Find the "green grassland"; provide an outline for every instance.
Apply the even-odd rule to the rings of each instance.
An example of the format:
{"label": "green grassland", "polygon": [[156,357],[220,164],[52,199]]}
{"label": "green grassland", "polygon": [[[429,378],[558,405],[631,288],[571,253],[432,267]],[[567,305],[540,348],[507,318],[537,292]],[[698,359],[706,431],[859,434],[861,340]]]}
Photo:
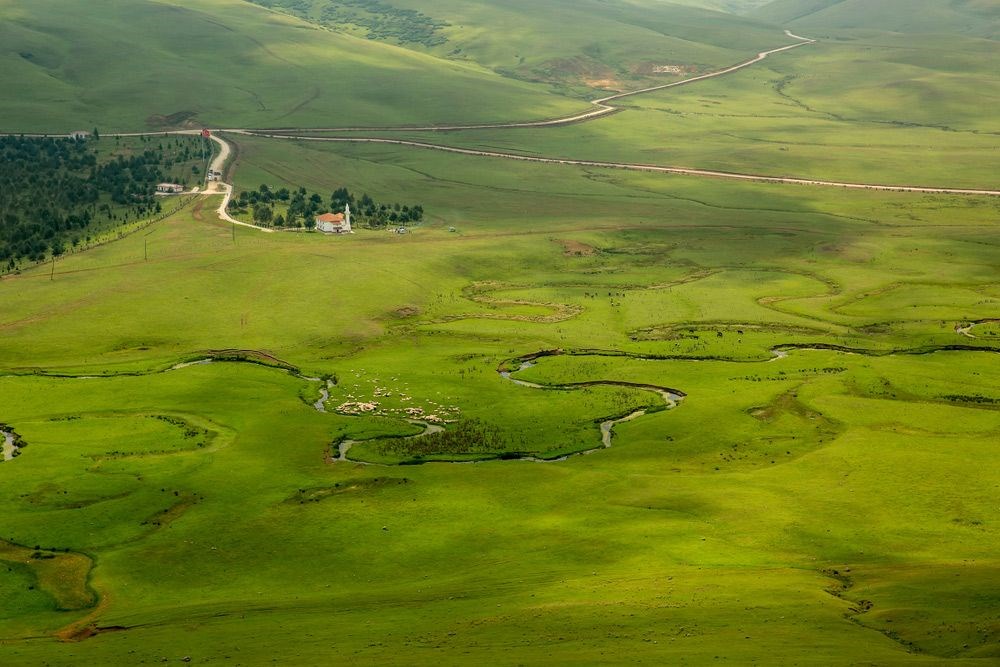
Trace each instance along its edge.
{"label": "green grassland", "polygon": [[781,33],[772,25],[724,13],[666,2],[652,1],[607,3],[593,0],[556,0],[549,2],[478,0],[471,1],[439,0],[430,3],[407,0],[384,2],[334,2],[327,0],[255,0],[260,4],[286,11],[338,31],[349,31],[371,39],[380,39],[454,60],[474,63],[511,78],[576,87],[623,89],[671,76],[654,70],[656,66],[673,65],[694,73],[734,62],[750,54],[773,46]]}
{"label": "green grassland", "polygon": [[98,0],[84,4],[63,0],[24,3],[0,1],[0,43],[5,44],[0,63],[0,88],[19,91],[2,101],[3,131],[67,132],[96,125],[106,132],[211,125],[256,127],[361,124],[379,125],[468,120],[495,120],[555,116],[581,108],[581,102],[550,93],[546,88],[509,80],[482,68],[326,30],[239,0],[152,2],[148,0]]}
{"label": "green grassland", "polygon": [[929,38],[917,45],[903,38],[883,34],[877,38],[822,42],[776,56],[742,71],[686,87],[645,94],[616,101],[626,110],[594,121],[562,127],[446,132],[393,132],[384,135],[486,150],[498,150],[537,155],[712,169],[757,174],[887,184],[996,188],[998,127],[993,116],[981,111],[1000,102],[1000,80],[992,66],[995,41]]}
{"label": "green grassland", "polygon": [[[53,274],[32,270],[0,281],[1,417],[27,444],[15,460],[0,463],[4,520],[0,593],[5,596],[0,652],[4,665],[193,661],[201,664],[352,661],[363,663],[617,663],[624,658],[660,663],[989,664],[998,658],[995,444],[1000,433],[996,273],[996,200],[792,187],[510,162],[388,146],[300,144],[240,136],[235,185],[351,190],[425,205],[427,218],[406,237],[366,230],[344,237],[234,229],[216,221],[206,200],[119,242],[60,259]],[[596,453],[550,462],[503,460],[456,465],[483,452],[442,451],[423,465],[391,465],[414,457],[377,441],[420,432],[400,414],[409,406],[453,421],[478,420],[502,435],[496,452],[550,457],[597,448]],[[674,388],[687,395],[673,410],[648,391],[625,387],[556,388],[606,380]],[[257,350],[246,360],[175,367],[224,349]],[[610,449],[602,449],[599,423],[645,407],[653,411],[614,427]],[[557,349],[512,376],[541,388],[515,384],[498,373],[527,354]],[[337,406],[358,399],[380,404],[368,417],[338,414]],[[325,376],[334,380],[324,413],[313,408]],[[358,440],[347,461],[330,461],[343,439]]]}
{"label": "green grassland", "polygon": [[[598,664],[990,665],[1000,660],[1000,529],[997,525],[1000,354],[1000,198],[793,186],[486,158],[402,146],[270,139],[236,134],[230,174],[235,192],[268,187],[367,193],[377,201],[420,202],[425,215],[405,236],[366,228],[347,235],[259,231],[217,220],[218,197],[178,198],[184,206],[142,230],[0,279],[0,431],[0,506],[0,664]],[[449,24],[434,29],[448,42],[401,45],[392,25],[376,36],[349,22],[330,29],[240,0],[0,2],[0,85],[20,93],[0,102],[6,129],[372,125],[536,119],[579,111],[592,74],[639,82],[641,63],[724,66],[782,42],[781,28],[708,10],[735,10],[833,37],[697,86],[627,98],[620,114],[564,128],[384,134],[525,153],[875,182],[995,188],[997,129],[989,112],[998,90],[989,24],[965,31],[950,20],[987,2],[938,3],[925,19],[958,36],[914,38],[880,6],[861,27],[841,21],[855,2],[716,2],[656,3],[388,2],[341,3],[398,17],[405,7]],[[323,2],[266,2],[321,20]],[[139,150],[143,141],[103,139],[102,152]]]}
{"label": "green grassland", "polygon": [[796,29],[820,30],[827,34],[838,34],[844,31],[885,31],[903,33],[963,35],[993,39],[1000,37],[1000,20],[997,16],[995,0],[958,0],[938,3],[934,0],[883,0],[875,4],[861,0],[776,0],[749,12],[751,16],[776,23],[787,24]]}

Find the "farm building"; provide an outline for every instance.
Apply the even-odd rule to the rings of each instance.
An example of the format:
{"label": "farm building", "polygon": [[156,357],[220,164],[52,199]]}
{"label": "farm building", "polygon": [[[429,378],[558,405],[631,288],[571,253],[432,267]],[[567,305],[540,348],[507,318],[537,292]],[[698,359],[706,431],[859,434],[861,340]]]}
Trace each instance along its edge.
{"label": "farm building", "polygon": [[183,193],[184,189],[183,185],[168,183],[161,183],[156,186],[156,192],[163,194],[178,194]]}
{"label": "farm building", "polygon": [[351,232],[350,213],[349,204],[345,209],[345,213],[326,213],[315,217],[316,229],[324,233],[329,233],[342,234]]}

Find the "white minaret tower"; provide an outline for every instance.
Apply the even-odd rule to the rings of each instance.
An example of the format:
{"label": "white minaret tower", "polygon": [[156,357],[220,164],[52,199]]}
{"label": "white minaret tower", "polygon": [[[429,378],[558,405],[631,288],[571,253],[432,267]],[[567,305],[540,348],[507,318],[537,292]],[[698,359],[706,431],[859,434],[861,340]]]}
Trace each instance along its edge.
{"label": "white minaret tower", "polygon": [[349,232],[351,231],[351,213],[349,203],[345,207],[345,221],[346,231]]}

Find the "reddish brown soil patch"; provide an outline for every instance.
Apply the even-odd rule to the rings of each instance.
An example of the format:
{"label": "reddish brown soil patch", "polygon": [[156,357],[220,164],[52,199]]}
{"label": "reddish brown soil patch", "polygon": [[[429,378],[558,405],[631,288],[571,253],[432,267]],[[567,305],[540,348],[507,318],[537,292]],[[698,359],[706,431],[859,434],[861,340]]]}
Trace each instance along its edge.
{"label": "reddish brown soil patch", "polygon": [[598,252],[597,248],[581,242],[569,239],[558,239],[557,242],[563,246],[565,256],[590,256],[594,255]]}

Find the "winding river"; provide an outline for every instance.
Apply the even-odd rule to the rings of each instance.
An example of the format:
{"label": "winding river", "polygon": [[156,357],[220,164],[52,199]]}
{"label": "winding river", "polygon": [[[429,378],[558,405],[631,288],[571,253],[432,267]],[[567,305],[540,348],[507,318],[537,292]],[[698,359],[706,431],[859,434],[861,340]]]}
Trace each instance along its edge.
{"label": "winding river", "polygon": [[[338,456],[330,460],[355,463],[365,465],[375,465],[388,466],[394,464],[386,464],[367,462],[350,459],[346,456],[353,446],[367,442],[371,442],[380,438],[372,438],[374,439],[362,440],[347,439],[338,443],[337,448]],[[410,436],[406,436],[399,439],[407,440],[414,439],[437,433],[444,431],[442,426],[414,419],[408,419],[407,422],[424,428],[423,432]]]}
{"label": "winding river", "polygon": [[[560,351],[546,351],[519,358],[519,366],[513,371],[506,370],[504,363],[496,370],[501,377],[519,386],[540,390],[570,391],[597,386],[610,386],[644,390],[655,393],[661,397],[667,409],[674,409],[687,395],[679,390],[648,384],[606,380],[599,380],[574,383],[547,385],[514,378],[513,374],[527,369],[535,365],[534,360],[544,356],[554,356],[563,353]],[[649,408],[640,408],[622,417],[602,421],[599,426],[600,444],[588,449],[554,458],[544,458],[526,455],[502,459],[544,463],[549,463],[565,461],[571,457],[590,454],[612,446],[613,430],[615,425],[634,420],[649,413]],[[346,439],[337,445],[337,456],[328,460],[354,463],[364,465],[376,465],[385,466],[394,464],[373,463],[348,458],[349,451],[357,444],[374,440],[360,440]],[[443,431],[444,427],[417,420],[406,420],[410,423],[424,427],[424,432],[403,439],[414,439]],[[430,462],[457,464],[472,464],[494,459],[469,461],[427,461]]]}
{"label": "winding river", "polygon": [[[658,385],[612,380],[596,380],[558,384],[545,384],[516,378],[515,374],[535,366],[538,359],[549,356],[574,355],[622,356],[663,360],[669,358],[607,351],[591,350],[576,352],[556,349],[546,350],[504,361],[496,370],[499,376],[515,385],[535,390],[570,391],[599,386],[617,387],[647,391],[657,394],[663,401],[664,409],[674,409],[687,397],[684,391]],[[306,376],[284,361],[270,359],[278,364],[268,364],[250,359],[208,357],[177,363],[163,370],[99,376],[48,375],[48,377],[72,379],[110,379],[123,376],[148,375],[219,362],[253,363],[284,372],[304,381],[322,383],[318,399],[309,405],[318,412],[324,413],[335,381],[328,378]],[[760,362],[776,362],[787,358],[792,351],[830,351],[848,354],[862,354],[874,356],[890,356],[898,354],[925,354],[944,351],[970,351],[996,353],[999,349],[991,347],[963,345],[942,345],[900,350],[877,351],[851,348],[829,344],[814,343],[810,344],[785,344],[771,349],[771,358]],[[556,458],[543,458],[532,456],[520,456],[502,459],[547,463],[564,461],[573,456],[586,455],[611,447],[616,425],[634,420],[649,413],[652,409],[645,406],[619,418],[607,419],[599,423],[600,442],[591,448]],[[348,439],[336,444],[336,457],[330,452],[329,462],[339,461],[365,465],[396,465],[360,461],[348,458],[349,452],[356,444],[373,441]],[[3,461],[10,461],[19,454],[16,434],[11,431],[0,430]],[[444,431],[443,426],[416,419],[408,419],[408,423],[422,427],[422,432],[402,439],[415,439]],[[436,461],[443,463],[460,464],[477,463],[482,461]],[[254,351],[227,350],[223,353],[246,353]]]}

